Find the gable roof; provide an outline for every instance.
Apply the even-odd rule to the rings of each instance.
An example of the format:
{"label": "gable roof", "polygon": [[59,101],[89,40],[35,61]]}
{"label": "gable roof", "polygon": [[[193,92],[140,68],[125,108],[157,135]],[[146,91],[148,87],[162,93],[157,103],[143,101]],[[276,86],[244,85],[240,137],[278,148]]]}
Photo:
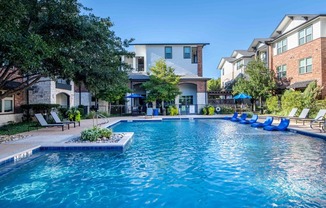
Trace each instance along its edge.
{"label": "gable roof", "polygon": [[233,63],[236,59],[237,58],[229,57],[222,57],[218,65],[217,69],[222,69],[224,64],[225,64],[225,62]]}
{"label": "gable roof", "polygon": [[234,50],[231,56],[231,57],[235,58],[237,55],[238,54],[242,55],[243,58],[250,57],[254,56],[256,54],[253,52],[251,52],[247,50]]}
{"label": "gable roof", "polygon": [[296,15],[287,14],[289,15],[285,15],[281,21],[271,35],[271,36],[269,37],[274,39],[279,37],[283,35],[284,33],[284,29],[286,29],[286,26],[295,19],[300,19],[305,21],[305,22],[299,25],[291,30],[289,31],[291,31],[296,28],[318,17],[319,16],[325,16],[322,14],[318,15],[314,14],[294,14]]}
{"label": "gable roof", "polygon": [[268,38],[255,38],[250,45],[248,49],[249,52],[255,52],[253,51],[257,50],[257,47],[260,46],[258,45],[262,43],[267,44],[265,43],[274,39]]}

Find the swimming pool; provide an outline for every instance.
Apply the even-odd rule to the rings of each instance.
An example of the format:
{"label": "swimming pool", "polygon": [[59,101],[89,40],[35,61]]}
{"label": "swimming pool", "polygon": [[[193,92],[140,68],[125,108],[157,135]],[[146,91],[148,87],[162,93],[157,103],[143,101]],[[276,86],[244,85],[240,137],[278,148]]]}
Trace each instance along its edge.
{"label": "swimming pool", "polygon": [[27,204],[34,207],[42,207],[46,206],[59,207],[154,207],[162,206],[169,207],[312,207],[326,207],[326,143],[323,139],[312,138],[292,133],[269,132],[222,120],[195,120],[189,121],[135,122],[121,123],[113,127],[115,131],[131,131],[135,132],[131,147],[124,153],[118,153],[102,151],[68,152],[41,152],[43,155],[7,175],[0,178],[0,205],[4,207],[19,207]]}

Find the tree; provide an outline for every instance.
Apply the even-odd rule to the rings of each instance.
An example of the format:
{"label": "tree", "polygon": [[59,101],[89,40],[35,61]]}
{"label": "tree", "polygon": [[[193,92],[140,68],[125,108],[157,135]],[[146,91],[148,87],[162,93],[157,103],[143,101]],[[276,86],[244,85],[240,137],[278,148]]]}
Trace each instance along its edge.
{"label": "tree", "polygon": [[[23,90],[40,81],[41,77],[50,77],[54,79],[58,77],[63,78],[72,79],[76,81],[84,82],[86,86],[90,85],[92,79],[99,79],[101,71],[105,73],[105,68],[111,67],[119,70],[121,55],[131,55],[123,49],[131,40],[122,41],[109,29],[112,25],[109,18],[103,19],[97,17],[92,14],[81,14],[81,11],[90,11],[75,0],[0,0],[0,63],[2,67],[0,69],[0,89],[12,87],[4,93],[0,95],[0,99]],[[90,77],[89,74],[93,74],[97,77]]]}
{"label": "tree", "polygon": [[150,68],[151,72],[151,75],[149,76],[149,80],[142,84],[143,88],[148,91],[147,97],[147,101],[151,102],[155,102],[157,100],[161,100],[162,102],[162,106],[163,110],[165,110],[164,105],[164,101],[172,101],[174,100],[176,96],[180,95],[181,93],[178,87],[178,82],[179,84],[180,77],[174,73],[174,69],[172,67],[168,67],[165,62],[164,60],[160,60],[156,62],[154,66]]}
{"label": "tree", "polygon": [[256,109],[255,103],[259,98],[260,100],[260,104],[262,98],[267,98],[271,93],[271,92],[275,87],[275,80],[273,71],[267,68],[263,62],[259,60],[254,60],[250,62],[249,62],[246,68],[245,74],[248,75],[244,77],[239,79],[233,87],[233,94],[243,93],[247,93],[248,95],[252,96],[253,106],[253,111],[257,110]]}
{"label": "tree", "polygon": [[212,79],[207,82],[208,86],[208,91],[219,91],[221,88],[221,78],[216,78],[218,79]]}

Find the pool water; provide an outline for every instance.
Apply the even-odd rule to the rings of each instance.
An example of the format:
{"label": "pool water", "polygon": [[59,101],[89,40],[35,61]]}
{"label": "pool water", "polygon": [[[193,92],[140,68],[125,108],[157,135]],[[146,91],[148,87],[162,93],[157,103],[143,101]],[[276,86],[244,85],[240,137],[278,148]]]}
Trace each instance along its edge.
{"label": "pool water", "polygon": [[326,207],[326,140],[308,137],[288,132],[270,132],[227,121],[226,120],[206,120],[121,123],[113,127],[115,132],[135,132],[133,140],[128,150],[124,153],[117,153],[104,151],[66,152],[44,152],[44,155],[0,178],[0,207],[19,207],[28,205],[35,207],[169,207]]}

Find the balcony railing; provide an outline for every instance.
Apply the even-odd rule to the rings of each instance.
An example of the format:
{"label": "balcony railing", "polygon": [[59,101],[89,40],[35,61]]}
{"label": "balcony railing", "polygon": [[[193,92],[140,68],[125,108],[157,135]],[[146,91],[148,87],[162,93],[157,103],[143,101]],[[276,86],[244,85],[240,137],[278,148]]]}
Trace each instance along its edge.
{"label": "balcony railing", "polygon": [[56,88],[58,89],[71,90],[72,88],[73,87],[69,84],[65,84],[56,82]]}

